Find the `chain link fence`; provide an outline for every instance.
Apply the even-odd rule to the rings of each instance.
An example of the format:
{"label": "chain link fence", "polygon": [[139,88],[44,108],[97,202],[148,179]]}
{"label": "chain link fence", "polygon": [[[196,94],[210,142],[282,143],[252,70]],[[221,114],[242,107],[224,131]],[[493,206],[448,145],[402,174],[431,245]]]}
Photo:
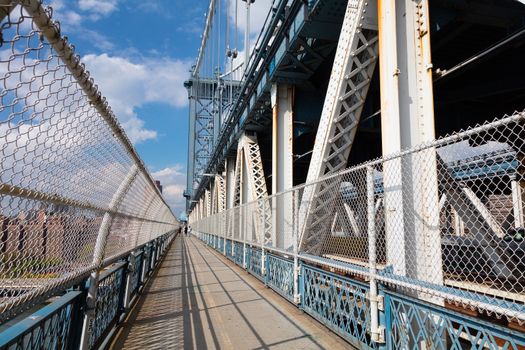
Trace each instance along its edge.
{"label": "chain link fence", "polygon": [[[373,278],[399,292],[440,305],[450,303],[499,317],[504,316],[521,324],[525,323],[525,283],[524,200],[525,112],[518,112],[510,116],[445,137],[431,143],[365,163],[276,195],[205,217],[191,224],[195,231],[217,235],[306,260],[367,278]],[[270,244],[262,244],[267,220],[261,212],[272,214],[272,239]],[[262,205],[269,211],[260,211]]]}
{"label": "chain link fence", "polygon": [[156,188],[153,180],[78,56],[74,52],[74,48],[61,33],[59,23],[52,19],[52,9],[43,7],[41,1],[33,0],[0,1],[0,209],[0,313],[5,314],[21,307],[26,307],[53,292],[71,285],[88,273],[138,246],[178,227],[178,222]]}

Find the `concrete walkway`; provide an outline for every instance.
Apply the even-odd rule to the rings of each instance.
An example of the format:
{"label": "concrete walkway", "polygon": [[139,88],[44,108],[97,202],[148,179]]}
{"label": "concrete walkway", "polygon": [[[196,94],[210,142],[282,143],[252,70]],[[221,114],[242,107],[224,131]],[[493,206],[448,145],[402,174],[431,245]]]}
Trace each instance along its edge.
{"label": "concrete walkway", "polygon": [[286,301],[249,274],[206,246],[196,238],[178,237],[171,247],[159,270],[145,290],[144,294],[118,333],[112,345],[112,349],[313,349],[347,349],[351,347],[336,335]]}

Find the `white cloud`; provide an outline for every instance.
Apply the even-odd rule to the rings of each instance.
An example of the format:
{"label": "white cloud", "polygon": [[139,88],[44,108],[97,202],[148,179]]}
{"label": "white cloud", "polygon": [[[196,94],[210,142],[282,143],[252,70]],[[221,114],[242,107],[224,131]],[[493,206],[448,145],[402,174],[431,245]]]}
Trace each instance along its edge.
{"label": "white cloud", "polygon": [[78,5],[81,10],[87,11],[95,15],[99,15],[106,16],[118,9],[117,8],[118,0],[79,0]]}
{"label": "white cloud", "polygon": [[[237,67],[243,64],[245,56],[244,33],[246,29],[246,2],[239,2],[237,10],[238,15],[236,20],[235,17],[235,11],[236,1],[230,0],[228,2],[227,13],[231,23],[237,22],[237,45],[238,55],[233,64]],[[249,52],[252,53],[260,33],[267,17],[270,12],[271,8],[275,1],[273,0],[258,0],[250,5],[250,48]],[[232,48],[235,48],[235,41],[234,34],[232,34],[231,44]]]}
{"label": "white cloud", "polygon": [[136,114],[136,109],[147,103],[164,103],[177,108],[185,107],[187,103],[187,92],[183,85],[184,80],[187,79],[191,63],[179,60],[147,58],[134,62],[124,57],[110,56],[106,54],[96,55],[92,54],[84,57],[83,61],[98,85],[103,95],[107,97],[110,105],[122,124],[131,140],[136,143],[156,138],[156,131],[144,129],[144,121]]}
{"label": "white cloud", "polygon": [[152,173],[153,178],[160,181],[163,187],[163,194],[166,200],[171,207],[174,213],[178,214],[185,211],[185,200],[183,196],[183,192],[186,187],[186,175],[183,164],[175,164],[174,166],[165,168]]}
{"label": "white cloud", "polygon": [[[254,35],[258,35],[271,8],[273,0],[258,0],[250,5],[250,34]],[[238,2],[237,15],[238,13],[237,19],[239,34],[240,38],[244,36],[244,32],[246,28],[246,2]],[[228,14],[230,18],[231,23],[235,23],[235,8],[237,1],[231,0],[228,3]]]}
{"label": "white cloud", "polygon": [[108,50],[113,48],[113,44],[108,40],[106,36],[87,28],[86,22],[94,22],[106,17],[118,9],[118,0],[80,0],[74,3],[70,3],[63,0],[51,0],[49,4],[53,9],[53,18],[61,23],[63,32],[77,32],[81,34],[83,38],[93,43],[93,45],[103,50]]}

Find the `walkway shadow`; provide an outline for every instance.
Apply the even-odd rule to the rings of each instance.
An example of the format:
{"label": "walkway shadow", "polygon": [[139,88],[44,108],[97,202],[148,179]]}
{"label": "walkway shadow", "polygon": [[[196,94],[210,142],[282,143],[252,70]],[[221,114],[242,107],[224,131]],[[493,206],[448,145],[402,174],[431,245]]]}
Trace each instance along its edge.
{"label": "walkway shadow", "polygon": [[[253,287],[252,283],[258,283],[241,276],[239,268],[195,239],[179,236],[174,242],[161,266],[150,280],[137,304],[123,324],[111,348],[136,350],[165,349],[263,349],[285,348],[324,349],[323,345],[297,323],[297,319],[289,313],[297,312],[295,307],[282,300],[277,301],[268,298]],[[237,330],[240,326],[244,331]],[[259,308],[265,312],[259,313]]]}

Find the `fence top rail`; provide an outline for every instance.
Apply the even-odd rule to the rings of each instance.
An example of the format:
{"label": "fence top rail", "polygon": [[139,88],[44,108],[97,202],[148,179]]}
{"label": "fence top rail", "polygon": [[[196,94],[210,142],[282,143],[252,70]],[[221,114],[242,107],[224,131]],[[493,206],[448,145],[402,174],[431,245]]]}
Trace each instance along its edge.
{"label": "fence top rail", "polygon": [[[32,314],[31,316],[25,318],[19,322],[2,332],[0,339],[0,348],[6,347],[11,345],[15,342],[50,318],[60,310],[74,302],[74,300],[81,296],[83,293],[79,291],[71,291],[60,297],[56,300]],[[50,325],[46,326],[50,328]]]}
{"label": "fence top rail", "polygon": [[[424,143],[408,149],[364,162],[336,172],[322,176],[315,180],[298,185],[291,188],[250,202],[244,203],[240,205],[212,215],[204,218],[204,219],[213,217],[217,215],[223,215],[223,213],[254,205],[254,203],[267,202],[275,198],[281,197],[286,194],[296,192],[305,188],[319,184],[328,180],[343,176],[347,174],[370,168],[374,168],[379,166],[386,162],[398,159],[411,154],[434,148],[437,148],[449,145],[480,133],[489,131],[498,127],[525,121],[525,111],[516,112],[511,115],[464,130],[439,138],[430,142]],[[374,179],[375,183],[381,179]],[[495,155],[501,154],[496,151]],[[470,161],[475,158],[466,159]]]}

